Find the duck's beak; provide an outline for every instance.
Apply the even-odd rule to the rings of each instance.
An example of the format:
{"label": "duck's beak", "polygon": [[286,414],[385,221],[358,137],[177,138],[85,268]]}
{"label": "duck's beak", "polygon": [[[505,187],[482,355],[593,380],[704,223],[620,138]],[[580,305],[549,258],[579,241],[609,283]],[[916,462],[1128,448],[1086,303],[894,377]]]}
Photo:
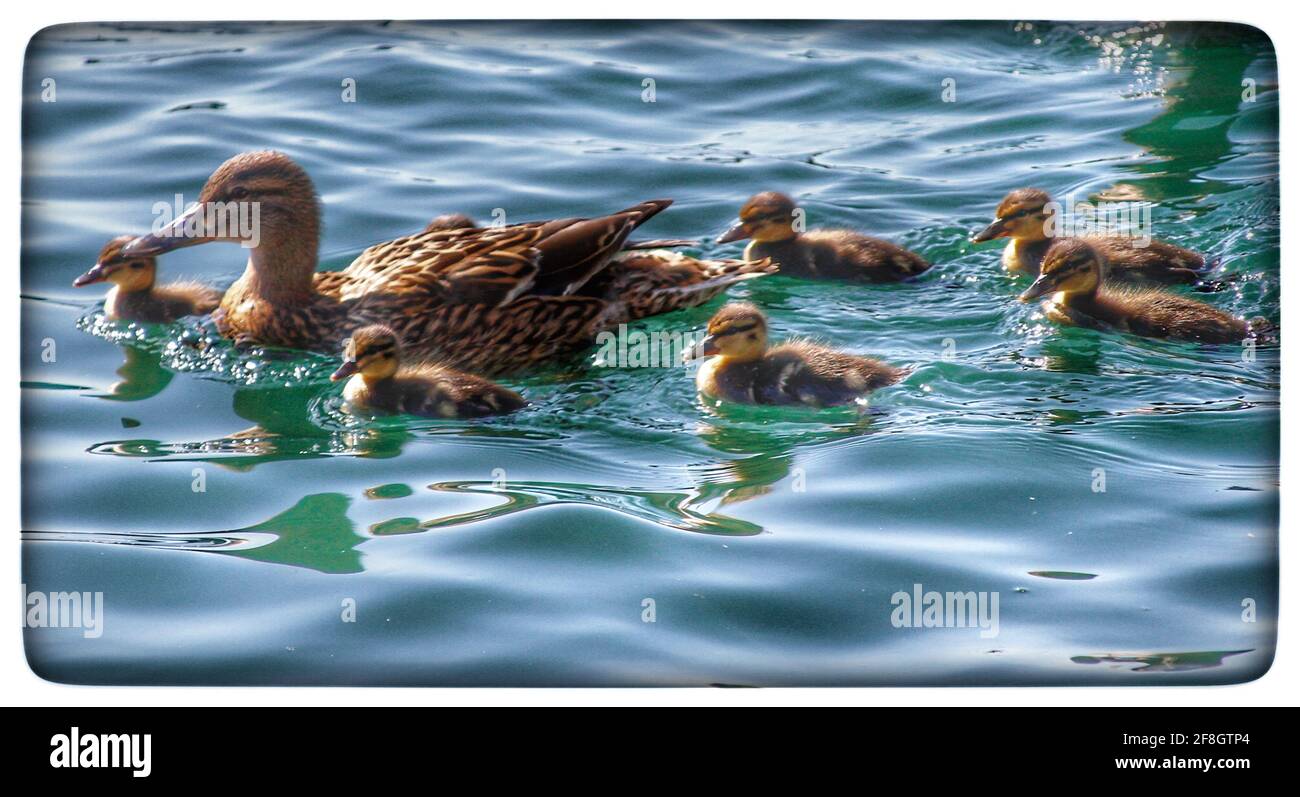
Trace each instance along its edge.
{"label": "duck's beak", "polygon": [[1019,297],[1019,301],[1024,302],[1028,302],[1054,292],[1055,288],[1053,280],[1047,275],[1040,275]]}
{"label": "duck's beak", "polygon": [[716,336],[710,335],[702,339],[684,353],[683,360],[687,361],[720,354],[720,349],[717,343]]}
{"label": "duck's beak", "polygon": [[716,243],[722,244],[746,239],[750,237],[752,232],[747,223],[743,221],[737,221],[732,227],[716,239]]}
{"label": "duck's beak", "polygon": [[74,287],[80,287],[104,281],[108,276],[108,272],[101,263],[96,263],[93,267],[83,274],[77,277],[72,283]]}
{"label": "duck's beak", "polygon": [[160,230],[134,239],[126,244],[121,251],[124,256],[153,256],[177,249],[209,242],[218,239],[204,229],[204,223],[208,215],[206,203],[197,203]]}
{"label": "duck's beak", "polygon": [[1008,232],[1005,219],[996,219],[994,222],[978,233],[971,239],[973,243],[980,243],[992,240],[1006,236]]}
{"label": "duck's beak", "polygon": [[357,360],[345,360],[336,371],[331,374],[331,381],[339,381],[347,378],[355,374],[359,371],[359,366]]}

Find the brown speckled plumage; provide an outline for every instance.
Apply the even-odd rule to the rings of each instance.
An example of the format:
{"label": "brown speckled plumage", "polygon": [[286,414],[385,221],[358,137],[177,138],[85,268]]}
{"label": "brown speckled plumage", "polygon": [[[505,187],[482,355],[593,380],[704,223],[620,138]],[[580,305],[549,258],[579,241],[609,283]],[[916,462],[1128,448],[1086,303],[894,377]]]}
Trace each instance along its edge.
{"label": "brown speckled plumage", "polygon": [[[422,232],[371,246],[343,271],[315,274],[320,212],[309,177],[296,163],[282,153],[260,152],[235,156],[212,174],[200,195],[200,203],[257,201],[261,208],[261,234],[244,274],[227,292],[215,319],[222,334],[250,343],[331,351],[356,327],[379,323],[393,328],[410,354],[479,373],[494,374],[526,368],[589,345],[600,330],[630,312],[618,296],[610,296],[611,280],[598,278],[634,229],[672,203],[656,199],[604,217],[560,219],[489,228],[454,228]],[[177,242],[158,236],[146,236],[131,245],[150,254],[201,241]]]}

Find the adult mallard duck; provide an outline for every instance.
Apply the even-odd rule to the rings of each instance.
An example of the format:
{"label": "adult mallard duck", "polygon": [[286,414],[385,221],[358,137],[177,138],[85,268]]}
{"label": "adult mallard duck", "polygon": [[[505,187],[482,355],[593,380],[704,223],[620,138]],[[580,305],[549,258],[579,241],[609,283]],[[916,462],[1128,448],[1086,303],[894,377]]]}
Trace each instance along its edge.
{"label": "adult mallard duck", "polygon": [[887,241],[847,230],[816,230],[799,233],[795,224],[797,206],[792,198],[777,192],[764,192],[754,196],[741,208],[738,221],[717,240],[718,244],[752,238],[745,251],[745,258],[749,260],[769,258],[776,263],[781,274],[796,277],[864,282],[897,282],[917,276],[930,268],[931,264],[919,255]]}
{"label": "adult mallard duck", "polygon": [[335,381],[347,379],[343,397],[354,410],[372,410],[437,418],[471,418],[507,413],[524,407],[526,403],[522,396],[487,379],[450,368],[432,364],[402,365],[399,337],[390,329],[380,325],[371,325],[354,331],[345,345],[344,362],[330,377]]}
{"label": "adult mallard duck", "polygon": [[122,254],[123,247],[135,237],[124,235],[110,240],[101,251],[94,266],[73,281],[74,288],[107,281],[113,285],[105,299],[105,313],[108,318],[155,323],[167,323],[188,315],[201,315],[213,311],[220,302],[221,292],[209,286],[194,282],[175,282],[160,286],[156,285],[157,265],[153,256],[126,256]]}
{"label": "adult mallard duck", "polygon": [[[378,322],[392,328],[408,352],[477,373],[501,373],[531,366],[589,345],[604,326],[628,315],[620,299],[601,293],[607,286],[592,283],[623,245],[631,231],[671,204],[671,200],[652,200],[603,217],[532,222],[492,228],[458,228],[424,232],[371,246],[342,271],[315,273],[321,213],[312,182],[302,167],[278,151],[236,155],[216,170],[202,189],[197,205],[158,233],[135,239],[127,248],[131,255],[154,255],[181,247],[215,241],[242,242],[250,252],[245,274],[228,289],[214,318],[222,334],[249,343],[328,351],[335,350],[354,328]],[[238,210],[258,223],[239,224],[228,215]]]}
{"label": "adult mallard duck", "polygon": [[1044,303],[1044,311],[1051,320],[1064,324],[1113,329],[1147,337],[1179,339],[1207,343],[1233,343],[1265,330],[1272,325],[1263,318],[1248,322],[1204,303],[1157,287],[1108,284],[1106,258],[1096,247],[1080,239],[1062,239],[1053,244],[1044,257],[1039,278],[1018,298],[1025,303],[1051,294],[1051,299]]}
{"label": "adult mallard duck", "polygon": [[[1048,249],[1057,238],[1049,235],[1048,222],[1052,209],[1047,206],[1053,201],[1047,192],[1031,188],[1022,188],[1009,193],[998,206],[995,219],[988,227],[973,236],[972,241],[978,243],[1004,238],[1010,239],[1003,253],[1002,262],[1007,270],[1037,276]],[[1105,257],[1110,265],[1108,278],[1128,282],[1151,282],[1165,284],[1191,284],[1201,280],[1206,261],[1199,253],[1158,240],[1148,240],[1144,246],[1137,238],[1116,236],[1088,236],[1083,239]]]}
{"label": "adult mallard duck", "polygon": [[855,403],[871,391],[898,382],[907,372],[877,360],[845,353],[805,340],[794,340],[769,348],[767,319],[758,306],[745,302],[732,302],[720,309],[708,323],[708,334],[689,354],[695,357],[710,357],[697,372],[697,387],[703,395],[738,403],[780,405],[799,404],[822,407]]}

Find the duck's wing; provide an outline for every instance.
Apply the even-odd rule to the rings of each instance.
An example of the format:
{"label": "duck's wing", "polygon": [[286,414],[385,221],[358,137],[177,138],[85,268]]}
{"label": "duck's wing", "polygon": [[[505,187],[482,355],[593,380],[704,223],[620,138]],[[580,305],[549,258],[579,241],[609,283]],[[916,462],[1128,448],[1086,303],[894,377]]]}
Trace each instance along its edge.
{"label": "duck's wing", "polygon": [[363,252],[345,271],[352,281],[344,296],[379,290],[396,293],[432,294],[444,302],[503,306],[524,295],[570,295],[576,293],[590,278],[604,268],[632,230],[670,204],[671,200],[653,200],[601,218],[573,218],[489,228],[469,228],[424,232],[373,246]]}
{"label": "duck's wing", "polygon": [[371,246],[362,252],[341,274],[342,296],[355,298],[371,293],[415,294],[429,300],[431,293],[447,301],[496,304],[513,290],[525,290],[535,274],[537,254],[530,249],[539,225],[517,225],[500,228],[462,228],[418,233]]}
{"label": "duck's wing", "polygon": [[588,219],[571,219],[549,222],[542,225],[535,245],[540,253],[539,272],[531,292],[541,295],[570,295],[579,291],[590,279],[607,265],[611,257],[620,250],[632,231],[670,205],[673,200],[650,200],[607,216]]}

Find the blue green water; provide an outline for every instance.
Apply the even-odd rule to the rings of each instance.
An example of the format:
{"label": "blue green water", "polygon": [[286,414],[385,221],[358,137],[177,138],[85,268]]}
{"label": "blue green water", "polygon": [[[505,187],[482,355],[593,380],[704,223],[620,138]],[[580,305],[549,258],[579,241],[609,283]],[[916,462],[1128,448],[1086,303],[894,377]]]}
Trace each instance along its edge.
{"label": "blue green water", "polygon": [[[26,630],[28,659],[44,678],[85,683],[667,685],[896,684],[1178,684],[1245,681],[1272,660],[1277,609],[1279,358],[1274,344],[1243,361],[1241,347],[1181,344],[1054,326],[1014,299],[1025,283],[1000,270],[998,246],[967,243],[1008,190],[1028,184],[1079,197],[1121,196],[1153,203],[1155,235],[1208,254],[1224,289],[1195,296],[1238,314],[1279,318],[1277,73],[1271,44],[1255,30],[1232,26],[974,23],[540,23],[92,24],[47,29],[31,45],[24,77],[23,290],[23,565],[28,592],[103,592],[103,635],[70,628]],[[806,335],[915,369],[904,383],[875,395],[868,414],[705,406],[687,368],[599,368],[591,358],[505,381],[533,402],[521,414],[477,423],[357,418],[342,411],[327,358],[206,348],[202,322],[142,328],[102,321],[99,290],[69,287],[110,236],[149,229],[155,203],[194,199],[208,173],[234,152],[282,148],[309,170],[324,201],[323,268],[341,268],[366,246],[416,230],[437,213],[506,211],[509,221],[605,213],[651,197],[677,200],[641,234],[702,239],[696,254],[736,255],[740,245],[711,245],[749,194],[774,188],[796,196],[813,226],[849,226],[906,243],[937,265],[914,284],[854,287],[765,276],[730,291],[763,305],[777,335]],[[998,593],[1000,629],[894,627],[893,594],[926,590]],[[165,256],[162,275],[228,283],[243,268],[240,249],[210,244]],[[723,300],[640,324],[660,332],[698,329]],[[357,102],[340,100],[344,79],[355,79]]]}

